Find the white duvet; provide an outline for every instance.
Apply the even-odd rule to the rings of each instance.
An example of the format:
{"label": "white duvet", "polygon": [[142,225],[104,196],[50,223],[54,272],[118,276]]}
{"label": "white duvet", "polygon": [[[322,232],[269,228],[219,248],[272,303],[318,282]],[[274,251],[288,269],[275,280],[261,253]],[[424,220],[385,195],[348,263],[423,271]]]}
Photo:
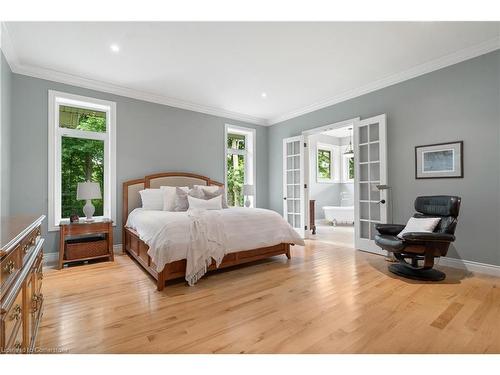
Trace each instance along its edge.
{"label": "white duvet", "polygon": [[212,258],[219,262],[225,254],[276,245],[282,243],[290,243],[304,246],[304,242],[295,230],[276,212],[264,209],[242,208],[233,208],[220,210],[193,212],[194,211],[178,212],[147,210],[138,207],[129,214],[126,226],[135,230],[139,235],[140,239],[149,246],[148,254],[156,265],[158,272],[162,271],[165,264],[182,259],[187,259],[186,279],[190,285],[194,284],[205,271],[202,266],[203,262]]}

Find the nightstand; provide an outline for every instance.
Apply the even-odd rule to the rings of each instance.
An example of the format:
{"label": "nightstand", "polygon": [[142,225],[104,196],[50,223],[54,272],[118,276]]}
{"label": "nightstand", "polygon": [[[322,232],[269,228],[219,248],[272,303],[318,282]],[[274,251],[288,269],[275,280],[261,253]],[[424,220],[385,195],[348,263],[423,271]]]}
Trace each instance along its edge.
{"label": "nightstand", "polygon": [[103,218],[88,222],[83,219],[72,223],[68,220],[62,220],[59,225],[60,229],[59,254],[59,269],[61,269],[65,263],[103,258],[107,258],[111,261],[114,261],[113,246],[113,220]]}

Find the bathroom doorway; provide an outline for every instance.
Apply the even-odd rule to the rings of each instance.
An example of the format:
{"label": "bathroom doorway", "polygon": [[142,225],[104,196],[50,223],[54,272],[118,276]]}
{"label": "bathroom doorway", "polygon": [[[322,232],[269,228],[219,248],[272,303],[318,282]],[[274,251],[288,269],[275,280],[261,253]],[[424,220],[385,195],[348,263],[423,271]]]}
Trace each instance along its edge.
{"label": "bathroom doorway", "polygon": [[355,215],[354,198],[355,165],[354,160],[354,122],[360,119],[352,119],[309,131],[304,133],[307,145],[305,158],[306,176],[306,202],[309,202],[309,210],[305,210],[309,225],[308,238],[312,240],[316,240],[350,248],[354,248]]}
{"label": "bathroom doorway", "polygon": [[[301,152],[300,176],[304,184],[301,195],[301,214],[305,223],[306,238],[322,240],[381,255],[387,254],[375,244],[376,224],[388,222],[388,194],[387,147],[387,128],[386,115],[382,114],[361,120],[356,118],[302,132],[300,138],[304,146]],[[350,167],[354,163],[354,170]],[[353,242],[346,240],[353,238]],[[353,220],[354,226],[350,225]]]}

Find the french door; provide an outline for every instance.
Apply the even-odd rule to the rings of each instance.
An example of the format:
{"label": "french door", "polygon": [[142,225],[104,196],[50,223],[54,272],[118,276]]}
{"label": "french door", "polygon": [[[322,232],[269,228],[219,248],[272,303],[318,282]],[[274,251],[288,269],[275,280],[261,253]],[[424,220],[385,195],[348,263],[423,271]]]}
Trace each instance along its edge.
{"label": "french door", "polygon": [[388,210],[387,195],[387,155],[386,132],[386,114],[354,122],[355,175],[355,248],[366,251],[386,255],[385,251],[379,248],[373,241],[376,234],[375,225],[379,223],[386,223]]}
{"label": "french door", "polygon": [[304,199],[304,136],[297,136],[283,139],[283,216],[294,229],[303,237],[305,232]]}

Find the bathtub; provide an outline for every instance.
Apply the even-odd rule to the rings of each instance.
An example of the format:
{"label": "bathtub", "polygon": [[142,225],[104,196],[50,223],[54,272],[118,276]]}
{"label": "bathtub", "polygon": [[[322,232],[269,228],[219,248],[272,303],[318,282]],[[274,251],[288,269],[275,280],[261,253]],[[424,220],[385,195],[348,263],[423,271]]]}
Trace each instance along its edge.
{"label": "bathtub", "polygon": [[322,208],[325,214],[325,218],[328,222],[332,222],[335,225],[340,222],[354,223],[354,206],[324,206]]}

